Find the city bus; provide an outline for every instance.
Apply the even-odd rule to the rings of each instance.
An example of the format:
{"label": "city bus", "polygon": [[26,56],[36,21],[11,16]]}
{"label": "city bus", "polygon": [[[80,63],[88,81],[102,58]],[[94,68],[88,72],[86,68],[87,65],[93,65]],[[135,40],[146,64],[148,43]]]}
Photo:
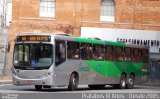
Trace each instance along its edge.
{"label": "city bus", "polygon": [[34,85],[36,90],[41,90],[42,88],[61,87],[67,86],[69,90],[73,91],[77,89],[79,85],[88,85],[88,87],[92,89],[103,88],[107,85],[113,86],[113,88],[118,88],[122,89],[129,88],[133,88],[135,84],[140,83],[147,81],[148,70],[149,60],[149,46],[143,46],[130,44],[126,44],[121,42],[116,42],[106,41],[95,38],[89,38],[75,37],[64,35],[59,35],[46,33],[42,34],[42,33],[37,34],[31,33],[26,34],[22,34],[17,36],[15,40],[13,56],[13,66],[12,70],[13,76],[13,85]]}

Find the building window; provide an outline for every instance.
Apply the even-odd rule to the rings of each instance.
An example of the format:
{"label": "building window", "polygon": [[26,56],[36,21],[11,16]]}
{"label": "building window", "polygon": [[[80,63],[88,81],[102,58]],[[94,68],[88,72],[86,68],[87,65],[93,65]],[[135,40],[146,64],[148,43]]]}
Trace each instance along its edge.
{"label": "building window", "polygon": [[7,13],[6,18],[6,24],[8,27],[11,23],[12,19],[12,0],[8,0],[7,3],[7,10],[6,15]]}
{"label": "building window", "polygon": [[55,17],[55,0],[40,0],[40,16],[43,17]]}
{"label": "building window", "polygon": [[100,15],[100,21],[107,21],[114,22],[115,20],[115,4],[114,0],[101,0],[101,4]]}

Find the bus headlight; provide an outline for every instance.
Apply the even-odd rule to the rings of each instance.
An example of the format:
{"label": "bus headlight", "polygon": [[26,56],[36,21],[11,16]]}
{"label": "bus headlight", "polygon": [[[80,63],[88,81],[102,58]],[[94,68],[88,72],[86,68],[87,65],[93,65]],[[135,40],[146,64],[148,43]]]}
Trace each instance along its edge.
{"label": "bus headlight", "polygon": [[12,74],[16,76],[17,76],[17,72],[12,66]]}
{"label": "bus headlight", "polygon": [[48,71],[43,75],[46,77],[51,75],[52,74]]}
{"label": "bus headlight", "polygon": [[12,74],[16,76],[18,74],[14,71],[12,71]]}

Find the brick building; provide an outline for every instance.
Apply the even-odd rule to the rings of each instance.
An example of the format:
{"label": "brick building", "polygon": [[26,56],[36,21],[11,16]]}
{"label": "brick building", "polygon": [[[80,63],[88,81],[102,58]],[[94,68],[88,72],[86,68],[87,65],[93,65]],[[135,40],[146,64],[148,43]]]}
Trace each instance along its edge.
{"label": "brick building", "polygon": [[125,29],[148,30],[154,30],[159,31],[160,29],[160,0],[12,0],[12,23],[10,27],[10,40],[14,39],[15,36],[20,33],[27,32],[63,32],[67,33],[72,34],[75,36],[80,36],[81,31],[81,27],[89,27],[112,28]]}

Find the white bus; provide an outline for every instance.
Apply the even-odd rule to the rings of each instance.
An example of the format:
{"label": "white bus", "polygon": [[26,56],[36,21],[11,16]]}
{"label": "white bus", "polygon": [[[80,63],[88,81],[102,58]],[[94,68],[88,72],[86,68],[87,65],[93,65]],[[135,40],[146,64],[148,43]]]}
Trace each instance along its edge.
{"label": "white bus", "polygon": [[147,80],[147,76],[148,72],[147,70],[148,66],[149,51],[149,47],[145,46],[139,46],[121,43],[122,42],[114,42],[104,41],[96,39],[92,39],[77,37],[73,37],[61,35],[47,34],[21,34],[16,37],[16,41],[14,46],[13,65],[13,84],[18,85],[35,85],[35,90],[40,90],[43,88],[47,88],[63,86],[68,86],[69,90],[73,91],[80,85],[87,85],[91,88],[103,88],[107,85],[112,85],[113,87],[126,88],[133,88],[134,84]]}

